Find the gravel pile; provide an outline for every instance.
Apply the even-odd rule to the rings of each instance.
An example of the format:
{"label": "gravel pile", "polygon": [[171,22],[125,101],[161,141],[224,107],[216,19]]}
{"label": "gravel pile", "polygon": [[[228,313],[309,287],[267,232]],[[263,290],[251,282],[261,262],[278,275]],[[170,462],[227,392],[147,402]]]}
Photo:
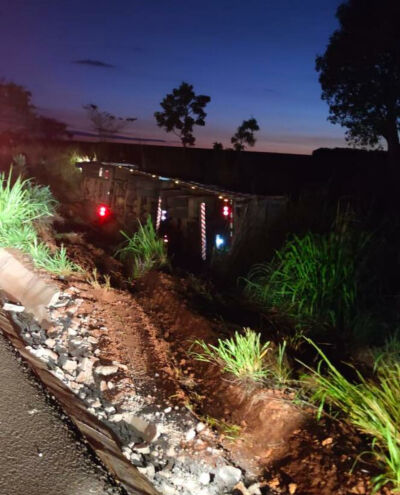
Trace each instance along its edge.
{"label": "gravel pile", "polygon": [[102,359],[102,352],[99,344],[106,341],[109,330],[102,321],[80,312],[80,307],[83,302],[78,288],[70,287],[61,295],[56,307],[48,308],[53,326],[45,331],[26,313],[14,312],[13,316],[19,325],[28,350],[47,364],[51,372],[71,389],[85,404],[88,410],[112,429],[120,440],[123,454],[145,475],[163,495],[218,495],[233,493],[247,495],[261,495],[259,484],[246,480],[243,472],[228,461],[222,448],[213,446],[208,442],[214,435],[205,424],[199,422],[184,408],[170,407],[157,403],[154,381],[150,381],[138,387],[125,364]]}

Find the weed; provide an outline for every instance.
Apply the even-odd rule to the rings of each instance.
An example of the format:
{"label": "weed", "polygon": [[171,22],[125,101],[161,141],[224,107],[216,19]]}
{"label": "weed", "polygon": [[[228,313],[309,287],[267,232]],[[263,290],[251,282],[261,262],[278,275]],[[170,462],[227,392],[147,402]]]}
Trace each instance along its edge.
{"label": "weed", "polygon": [[[376,490],[388,483],[392,483],[396,491],[400,491],[400,410],[398,406],[400,399],[400,361],[380,359],[376,361],[375,373],[372,379],[367,379],[357,370],[358,383],[353,383],[344,377],[315,343],[308,339],[306,340],[315,347],[322,359],[316,371],[308,367],[314,382],[314,390],[312,398],[320,404],[320,413],[326,404],[341,411],[346,419],[362,432],[372,437],[372,453],[381,467],[383,472],[373,480]],[[322,374],[322,363],[327,367],[326,373]]]}
{"label": "weed", "polygon": [[224,371],[233,375],[240,381],[259,381],[268,377],[270,373],[265,364],[265,357],[270,348],[270,342],[261,344],[261,336],[249,328],[245,328],[243,335],[236,331],[232,338],[223,340],[218,338],[218,345],[207,344],[202,340],[196,340],[193,345],[199,348],[198,352],[191,350],[190,353],[197,360],[221,365]]}
{"label": "weed", "polygon": [[89,273],[86,279],[87,282],[95,289],[103,289],[107,291],[111,289],[111,276],[109,275],[105,275],[101,277],[105,280],[102,284],[100,277],[98,273],[97,268],[94,268],[91,273]]}
{"label": "weed", "polygon": [[283,342],[278,344],[277,349],[275,362],[275,366],[271,369],[274,376],[274,381],[280,386],[284,386],[288,384],[291,380],[292,370],[288,362],[286,354],[287,345],[287,341],[285,339]]}
{"label": "weed", "polygon": [[356,234],[345,230],[324,235],[308,233],[303,237],[294,236],[277,252],[271,262],[255,265],[244,280],[244,294],[265,309],[277,308],[296,322],[297,326],[302,328],[328,326],[347,330],[352,327],[358,315],[360,298],[359,289],[361,276],[366,263],[366,248],[370,240],[370,235],[363,233]]}
{"label": "weed", "polygon": [[63,245],[52,254],[50,250],[45,244],[35,240],[29,247],[29,253],[32,257],[36,266],[44,269],[54,274],[61,276],[67,276],[75,272],[81,272],[82,268],[68,258],[66,250]]}
{"label": "weed", "polygon": [[218,419],[208,415],[200,417],[201,421],[208,425],[211,428],[215,429],[226,438],[232,441],[236,440],[239,436],[241,431],[241,426],[229,423],[223,420]]}
{"label": "weed", "polygon": [[34,185],[30,179],[24,180],[20,177],[13,181],[11,168],[8,178],[4,173],[0,174],[0,247],[13,247],[31,255],[36,266],[57,274],[64,275],[68,274],[79,269],[77,265],[68,260],[64,246],[53,254],[52,254],[47,246],[39,241],[35,226],[38,222],[43,221],[54,215],[56,203],[48,187]]}
{"label": "weed", "polygon": [[155,230],[150,215],[145,225],[143,225],[139,222],[139,230],[131,236],[122,231],[121,234],[125,237],[126,241],[125,246],[117,251],[115,254],[123,260],[127,260],[132,262],[132,279],[140,278],[152,269],[159,268],[168,264],[167,253],[165,243],[158,236]]}

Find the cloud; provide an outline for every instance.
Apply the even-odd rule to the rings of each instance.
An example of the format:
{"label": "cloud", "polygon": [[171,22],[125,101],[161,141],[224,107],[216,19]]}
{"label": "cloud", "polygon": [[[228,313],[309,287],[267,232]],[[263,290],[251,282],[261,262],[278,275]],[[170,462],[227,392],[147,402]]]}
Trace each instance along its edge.
{"label": "cloud", "polygon": [[93,67],[111,68],[115,68],[115,66],[99,60],[91,59],[80,59],[82,60],[78,60],[72,61],[72,63],[81,65],[85,65]]}

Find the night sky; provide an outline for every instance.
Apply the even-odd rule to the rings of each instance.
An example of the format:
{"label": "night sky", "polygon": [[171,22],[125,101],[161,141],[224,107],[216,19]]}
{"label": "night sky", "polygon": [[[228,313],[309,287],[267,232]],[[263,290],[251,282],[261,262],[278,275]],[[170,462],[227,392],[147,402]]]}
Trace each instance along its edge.
{"label": "night sky", "polygon": [[91,127],[81,106],[87,103],[96,103],[100,108],[120,116],[131,116],[139,118],[123,133],[132,137],[162,139],[167,144],[178,144],[174,135],[157,128],[153,115],[164,95],[184,80],[194,85],[195,91],[211,96],[205,128],[196,128],[197,146],[210,147],[214,141],[220,141],[227,147],[233,133],[242,120],[254,115],[261,128],[254,150],[300,153],[308,153],[321,146],[344,146],[344,130],[327,122],[328,105],[320,99],[321,92],[315,68],[315,55],[324,51],[330,35],[336,27],[335,11],[341,0],[202,0],[109,0],[105,1],[71,0],[3,0],[0,5],[0,77],[23,85],[33,93],[33,102],[43,114],[63,120],[74,130],[89,131]]}

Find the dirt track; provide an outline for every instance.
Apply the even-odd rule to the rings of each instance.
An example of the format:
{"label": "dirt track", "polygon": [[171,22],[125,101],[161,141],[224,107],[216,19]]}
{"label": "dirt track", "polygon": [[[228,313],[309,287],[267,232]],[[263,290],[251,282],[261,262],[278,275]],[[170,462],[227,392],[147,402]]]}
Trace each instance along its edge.
{"label": "dirt track", "polygon": [[107,481],[107,474],[91,459],[85,446],[68,427],[59,413],[48,401],[30,372],[25,369],[14,352],[1,334],[0,337],[0,495],[107,495],[121,493]]}

